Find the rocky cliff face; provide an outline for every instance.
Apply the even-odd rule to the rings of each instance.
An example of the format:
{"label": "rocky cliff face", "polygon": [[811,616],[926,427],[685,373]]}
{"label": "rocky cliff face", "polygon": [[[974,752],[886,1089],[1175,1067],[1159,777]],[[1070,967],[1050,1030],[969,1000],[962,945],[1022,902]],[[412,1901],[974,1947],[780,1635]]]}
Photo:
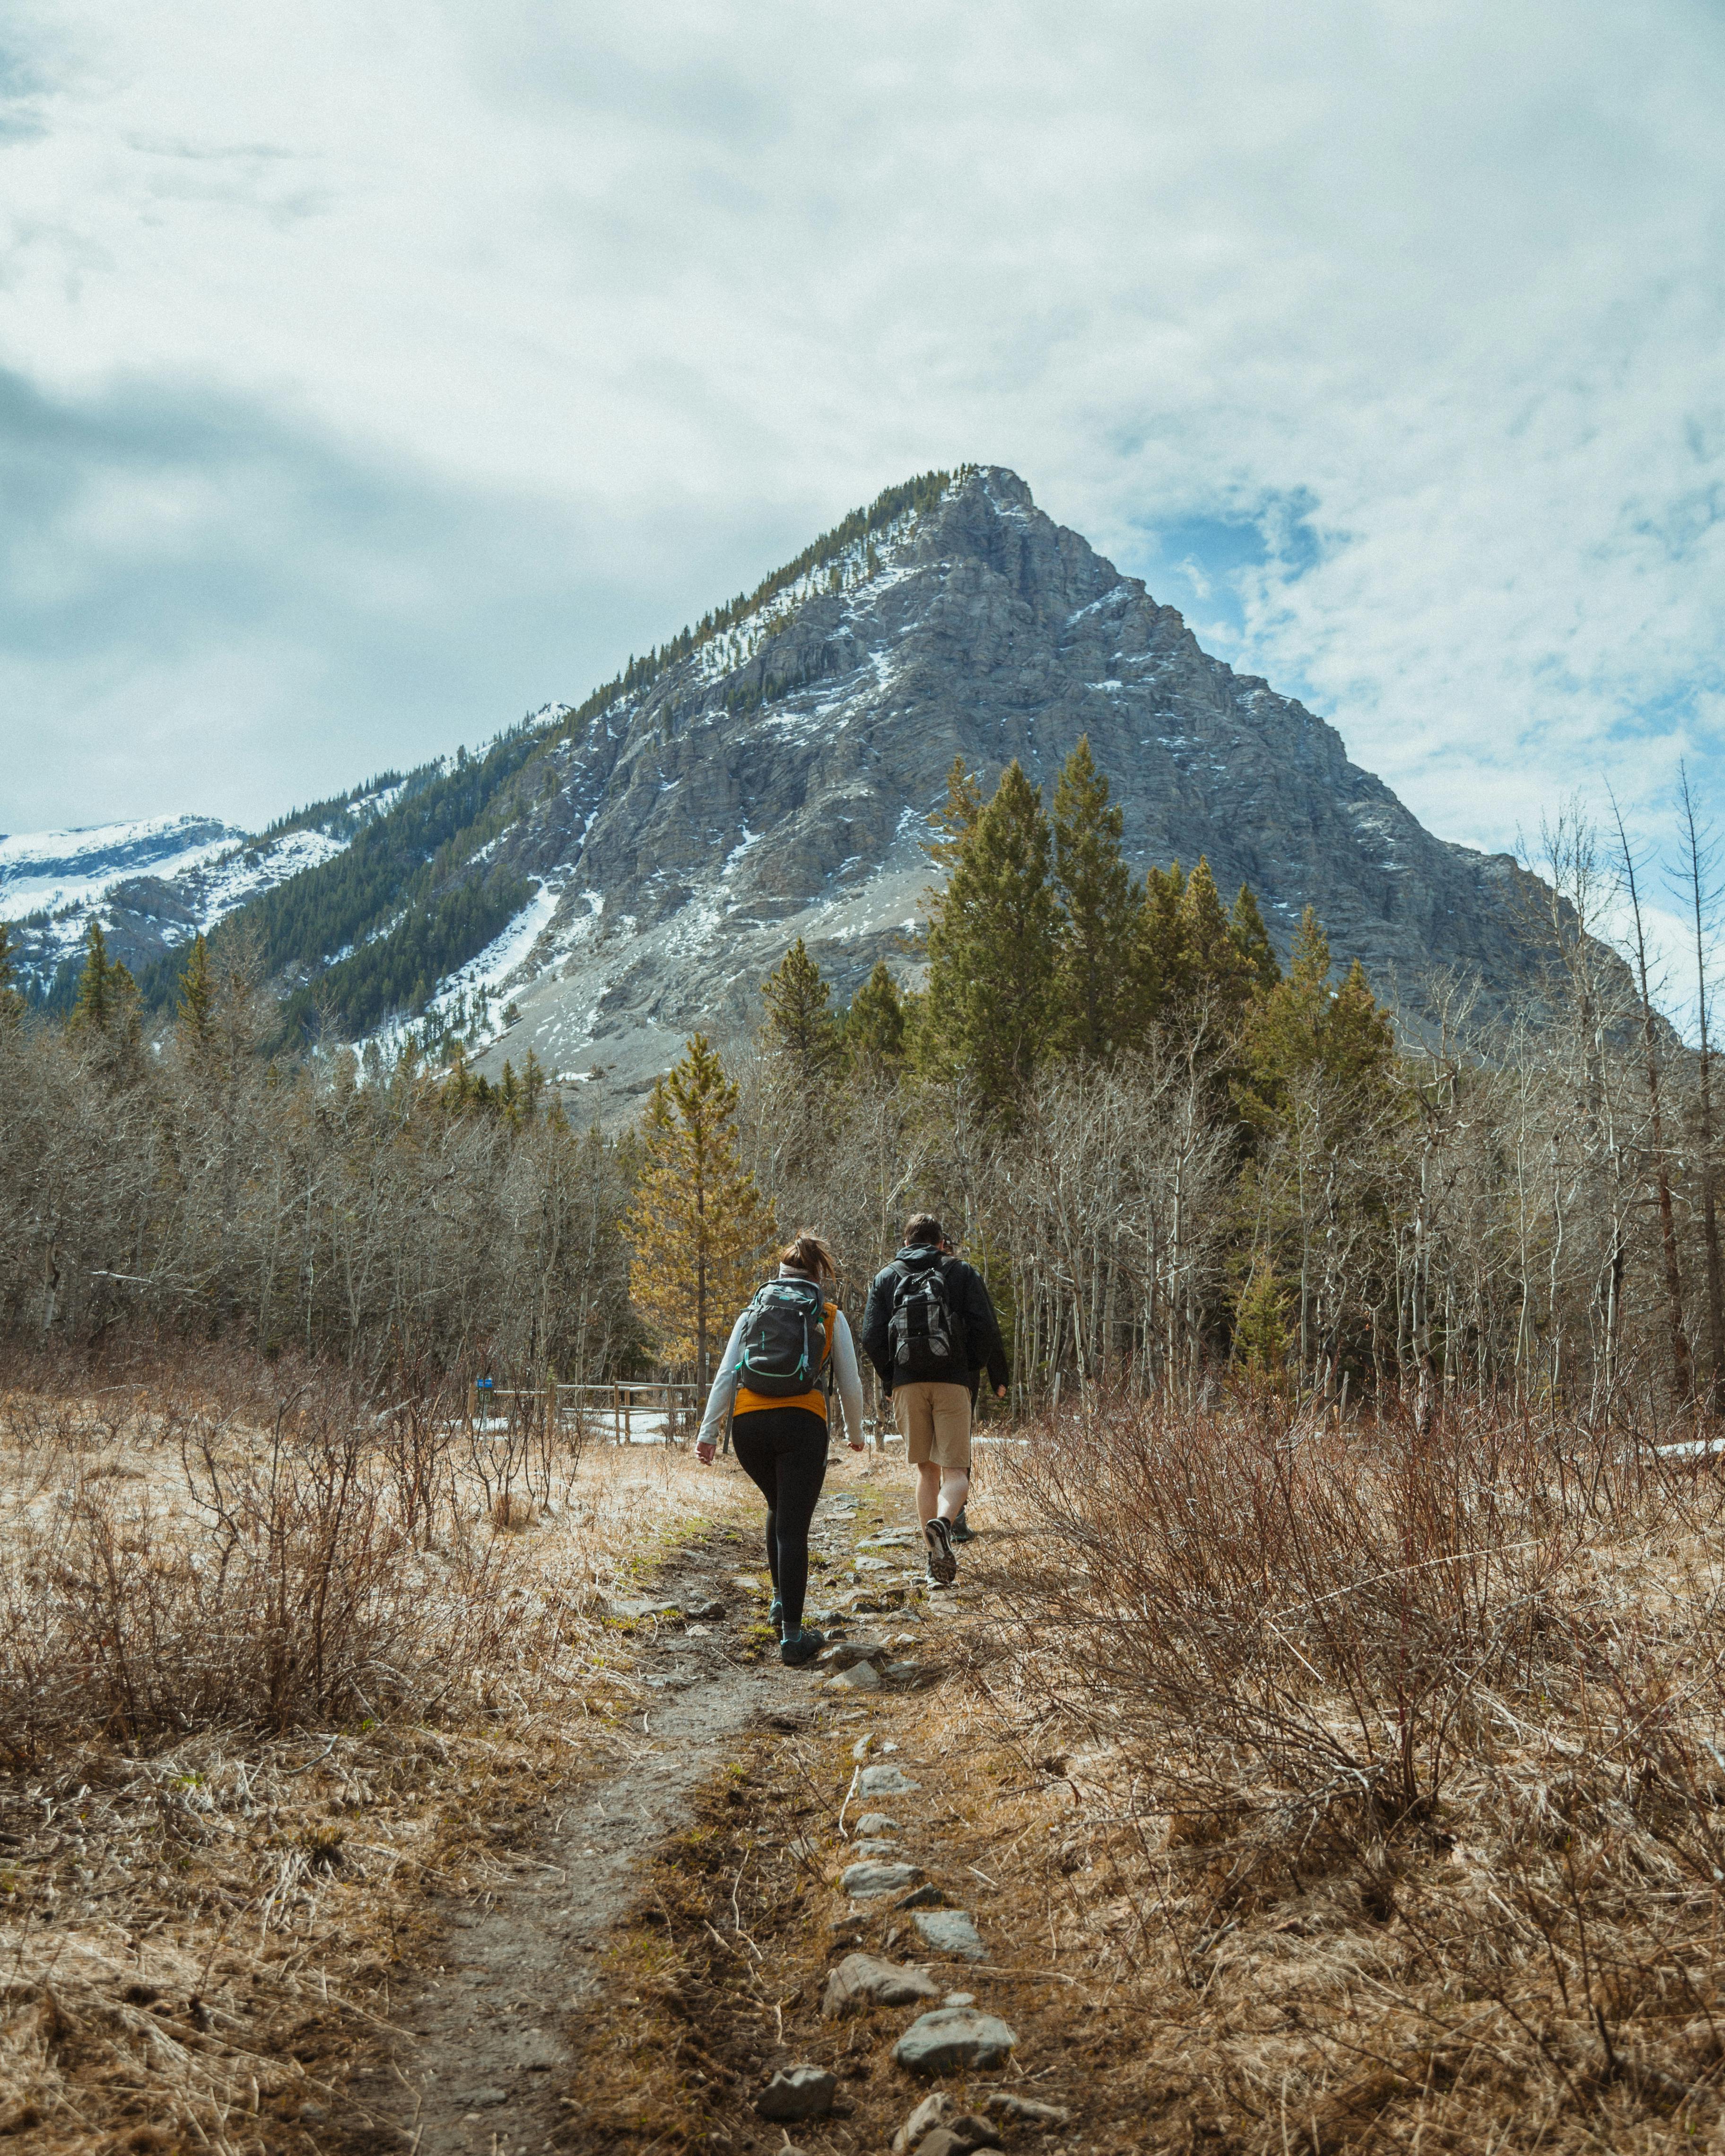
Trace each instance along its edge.
{"label": "rocky cliff face", "polygon": [[963,475],[935,506],[776,597],[764,618],[701,647],[635,696],[621,698],[549,752],[541,793],[503,840],[506,859],[543,883],[540,932],[501,980],[521,1014],[492,1060],[531,1046],[560,1073],[599,1066],[608,1092],[639,1091],[697,1024],[725,1035],[754,1022],[759,980],[799,934],[845,993],[880,957],[901,954],[930,875],[923,841],[955,752],[991,782],[1014,757],[1045,788],[1081,733],[1111,780],[1136,866],[1207,855],[1225,895],[1250,881],[1283,949],[1305,904],[1317,907],[1342,963],[1359,957],[1379,988],[1461,960],[1504,994],[1522,969],[1505,904],[1513,866],[1433,838],[1379,780],[1351,763],[1335,730],[1300,706],[1204,653],[1179,615],[1042,513],[1014,474],[988,467]]}

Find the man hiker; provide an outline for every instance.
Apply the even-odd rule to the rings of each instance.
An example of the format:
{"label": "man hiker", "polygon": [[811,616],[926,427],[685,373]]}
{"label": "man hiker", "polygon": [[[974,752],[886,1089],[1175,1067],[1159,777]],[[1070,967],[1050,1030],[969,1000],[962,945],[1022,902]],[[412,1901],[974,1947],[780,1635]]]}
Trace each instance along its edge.
{"label": "man hiker", "polygon": [[932,1587],[950,1587],[957,1578],[952,1524],[963,1512],[969,1491],[973,1373],[987,1369],[999,1398],[1006,1396],[1008,1374],[1005,1353],[993,1304],[979,1274],[951,1252],[938,1219],[920,1213],[906,1222],[904,1246],[871,1284],[861,1328],[861,1345],[892,1399],[895,1425],[906,1439],[908,1459],[917,1470],[916,1503],[927,1551],[927,1577]]}

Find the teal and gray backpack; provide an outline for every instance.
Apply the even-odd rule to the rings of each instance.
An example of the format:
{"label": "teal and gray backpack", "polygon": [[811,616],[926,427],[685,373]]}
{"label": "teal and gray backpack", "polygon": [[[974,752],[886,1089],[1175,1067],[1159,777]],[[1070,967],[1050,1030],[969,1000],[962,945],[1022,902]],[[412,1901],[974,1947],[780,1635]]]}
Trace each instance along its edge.
{"label": "teal and gray backpack", "polygon": [[812,1391],[818,1383],[827,1348],[824,1317],[824,1298],[820,1285],[810,1280],[777,1278],[761,1286],[745,1312],[737,1367],[739,1384],[763,1396],[788,1398]]}

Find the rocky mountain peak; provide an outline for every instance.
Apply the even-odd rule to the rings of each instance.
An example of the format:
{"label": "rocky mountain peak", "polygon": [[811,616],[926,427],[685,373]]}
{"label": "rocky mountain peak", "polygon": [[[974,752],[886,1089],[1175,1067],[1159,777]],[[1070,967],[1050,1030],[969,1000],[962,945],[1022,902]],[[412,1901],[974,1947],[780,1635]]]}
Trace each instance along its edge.
{"label": "rocky mountain peak", "polygon": [[541,881],[544,923],[508,984],[520,1015],[499,1055],[532,1047],[552,1069],[598,1070],[611,1086],[642,1087],[696,1024],[724,1035],[752,1024],[759,980],[798,934],[845,993],[880,957],[911,971],[907,940],[929,879],[926,827],[955,753],[991,783],[1014,757],[1046,788],[1081,733],[1111,780],[1135,867],[1207,855],[1224,891],[1250,881],[1283,949],[1306,903],[1317,907],[1341,963],[1359,956],[1381,988],[1460,959],[1506,991],[1522,963],[1502,903],[1509,866],[1444,844],[1425,831],[1382,783],[1350,762],[1337,732],[1301,705],[1204,653],[1180,615],[1038,508],[1025,482],[1003,467],[968,468],[931,501],[835,551],[641,687],[592,714],[551,752],[557,782],[505,842],[514,868]]}

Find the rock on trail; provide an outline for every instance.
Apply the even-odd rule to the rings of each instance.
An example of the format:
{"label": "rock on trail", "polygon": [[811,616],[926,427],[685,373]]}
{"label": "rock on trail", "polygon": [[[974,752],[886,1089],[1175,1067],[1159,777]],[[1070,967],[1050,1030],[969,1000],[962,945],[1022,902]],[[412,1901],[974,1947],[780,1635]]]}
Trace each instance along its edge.
{"label": "rock on trail", "polygon": [[913,1912],[912,1922],[925,1941],[939,1953],[977,1962],[986,1958],[986,1952],[971,1915],[959,1909],[939,1909]]}
{"label": "rock on trail", "polygon": [[867,1953],[856,1953],[848,1955],[829,1973],[821,2009],[824,2018],[837,2019],[869,2004],[897,2006],[916,2005],[941,1996],[939,1986],[922,1969],[891,1963]]}
{"label": "rock on trail", "polygon": [[970,2007],[943,2007],[921,2015],[900,2038],[893,2051],[896,2061],[910,2071],[931,2076],[956,2071],[992,2067],[1004,2063],[1017,2041],[1014,2031],[1000,2018]]}

